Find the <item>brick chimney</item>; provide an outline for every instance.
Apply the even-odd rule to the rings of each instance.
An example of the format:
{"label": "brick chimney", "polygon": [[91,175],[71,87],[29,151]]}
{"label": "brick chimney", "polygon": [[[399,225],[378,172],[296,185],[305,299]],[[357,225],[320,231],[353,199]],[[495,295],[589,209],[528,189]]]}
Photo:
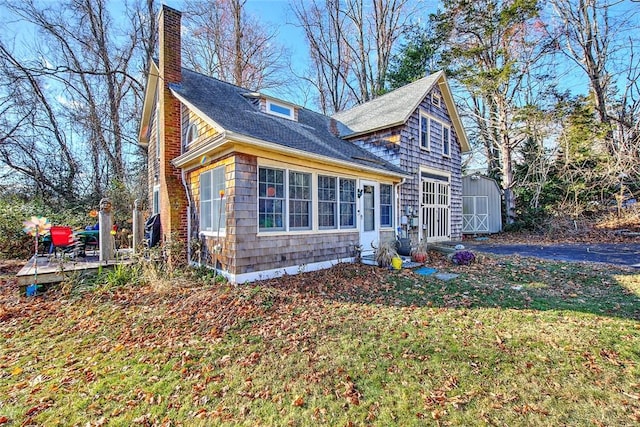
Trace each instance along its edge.
{"label": "brick chimney", "polygon": [[[182,181],[181,170],[171,165],[171,160],[175,158],[181,154],[181,104],[172,94],[169,88],[170,83],[181,83],[181,12],[163,5],[159,15],[159,61],[160,81],[158,97],[159,118],[160,162],[159,166],[160,182],[160,211],[163,242],[172,243],[174,239],[185,244],[185,248],[179,254],[169,253],[170,257],[169,261],[173,264],[186,260],[187,225],[187,199]],[[169,245],[171,249],[176,245]]]}

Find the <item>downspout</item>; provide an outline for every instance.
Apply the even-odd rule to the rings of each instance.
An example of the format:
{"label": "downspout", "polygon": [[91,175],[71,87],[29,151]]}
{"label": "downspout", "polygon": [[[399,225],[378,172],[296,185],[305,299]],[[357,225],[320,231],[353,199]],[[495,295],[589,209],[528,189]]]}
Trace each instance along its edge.
{"label": "downspout", "polygon": [[[401,220],[400,222],[401,213],[402,209],[400,205],[400,187],[406,183],[406,178],[402,177],[400,183],[396,184],[395,199],[395,206],[397,207],[396,212],[395,231],[398,232],[398,227],[399,229]],[[398,235],[401,233],[395,233]]]}

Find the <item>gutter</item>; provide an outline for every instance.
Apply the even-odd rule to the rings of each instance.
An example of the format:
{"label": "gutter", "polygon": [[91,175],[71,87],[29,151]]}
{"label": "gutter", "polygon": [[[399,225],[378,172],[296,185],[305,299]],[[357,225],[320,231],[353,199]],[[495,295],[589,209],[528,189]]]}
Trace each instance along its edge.
{"label": "gutter", "polygon": [[286,154],[293,154],[302,157],[317,160],[322,160],[330,164],[335,164],[347,167],[352,169],[356,168],[373,173],[402,178],[409,178],[410,175],[398,172],[386,171],[382,169],[374,168],[359,164],[355,164],[351,162],[320,155],[312,154],[305,151],[283,146],[279,144],[267,142],[259,139],[240,134],[230,131],[225,131],[226,134],[230,140],[247,143],[259,147]]}
{"label": "gutter", "polygon": [[241,134],[227,130],[215,136],[213,140],[196,149],[183,154],[172,160],[172,164],[177,167],[181,168],[212,150],[219,147],[228,142],[235,142],[244,143],[270,151],[297,156],[314,160],[322,160],[330,164],[335,164],[352,169],[357,168],[361,170],[393,177],[408,178],[411,176],[409,175],[397,172],[387,171],[382,169],[369,167],[364,165],[315,154],[311,154],[305,151],[283,146],[279,144],[268,142]]}
{"label": "gutter", "polygon": [[396,185],[395,199],[395,204],[397,208],[396,217],[396,235],[398,235],[398,228],[400,228],[401,208],[400,203],[401,199],[400,194],[400,190],[401,186],[405,184],[407,179],[407,178],[403,177],[400,182]]}

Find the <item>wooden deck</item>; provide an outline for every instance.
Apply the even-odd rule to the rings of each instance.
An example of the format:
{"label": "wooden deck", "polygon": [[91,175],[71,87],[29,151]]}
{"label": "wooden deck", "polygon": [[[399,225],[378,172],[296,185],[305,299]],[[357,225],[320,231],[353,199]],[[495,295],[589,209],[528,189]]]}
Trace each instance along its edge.
{"label": "wooden deck", "polygon": [[131,250],[127,249],[122,249],[118,251],[116,259],[106,262],[99,262],[98,251],[88,251],[85,257],[67,258],[54,257],[46,255],[37,255],[37,263],[34,255],[16,275],[18,283],[21,289],[25,288],[29,284],[37,283],[43,285],[48,285],[61,282],[68,278],[78,274],[93,274],[97,273],[99,269],[112,268],[116,265],[121,264],[129,264],[134,262]]}

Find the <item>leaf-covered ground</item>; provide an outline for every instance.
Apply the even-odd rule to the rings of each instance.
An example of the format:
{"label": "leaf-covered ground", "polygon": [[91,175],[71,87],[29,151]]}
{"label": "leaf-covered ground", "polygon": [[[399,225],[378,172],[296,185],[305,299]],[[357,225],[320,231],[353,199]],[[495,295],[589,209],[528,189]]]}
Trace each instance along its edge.
{"label": "leaf-covered ground", "polygon": [[236,287],[182,279],[169,288],[130,285],[99,291],[66,294],[56,290],[36,298],[19,297],[12,275],[6,276],[0,287],[0,425],[252,425],[634,425],[640,422],[640,277],[637,272],[609,267],[535,261],[530,259],[483,257],[482,262],[467,267],[450,265],[441,257],[433,254],[429,264],[459,277],[446,281],[405,270],[399,273],[368,266],[341,264],[331,269]]}

